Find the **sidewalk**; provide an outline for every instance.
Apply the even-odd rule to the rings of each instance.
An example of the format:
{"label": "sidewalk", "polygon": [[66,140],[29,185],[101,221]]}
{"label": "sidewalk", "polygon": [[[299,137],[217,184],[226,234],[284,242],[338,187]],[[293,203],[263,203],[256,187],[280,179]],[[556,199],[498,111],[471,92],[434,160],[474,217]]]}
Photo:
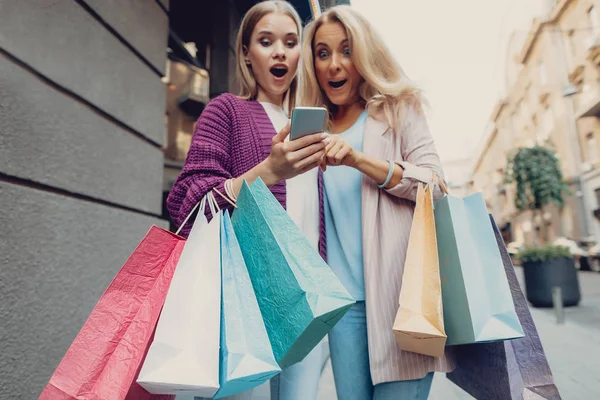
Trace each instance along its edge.
{"label": "sidewalk", "polygon": [[[543,309],[531,308],[531,312],[537,328],[558,388],[563,400],[582,400],[600,398],[600,274],[581,271],[579,276],[582,294],[582,301],[579,306],[566,309],[565,324],[558,325],[552,309]],[[428,400],[463,400],[474,398],[445,378],[445,374],[436,374],[430,395]],[[321,380],[318,400],[336,400],[335,390],[330,362],[327,362]],[[516,271],[522,283],[522,269],[517,267]]]}
{"label": "sidewalk", "polygon": [[[600,398],[600,274],[591,272],[579,272],[582,295],[582,301],[579,306],[565,309],[565,324],[558,325],[552,309],[544,309],[530,308],[535,322],[556,382],[563,400],[583,400]],[[466,400],[474,398],[445,378],[445,374],[436,374],[430,395],[428,400]],[[330,361],[327,357],[320,382],[318,400],[337,400]],[[253,392],[252,400],[270,400],[268,385],[264,385]],[[522,283],[522,268],[516,267],[516,272]]]}

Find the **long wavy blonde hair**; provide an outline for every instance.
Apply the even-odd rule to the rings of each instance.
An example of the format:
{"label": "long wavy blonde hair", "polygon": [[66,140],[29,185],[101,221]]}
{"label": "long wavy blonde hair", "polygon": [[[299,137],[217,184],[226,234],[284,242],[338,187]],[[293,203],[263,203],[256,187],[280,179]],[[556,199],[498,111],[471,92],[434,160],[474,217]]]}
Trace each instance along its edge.
{"label": "long wavy blonde hair", "polygon": [[345,28],[349,41],[351,56],[354,65],[364,80],[359,89],[360,96],[369,111],[369,115],[384,119],[390,129],[398,127],[407,104],[412,106],[421,112],[424,100],[421,92],[406,75],[372,25],[359,13],[349,6],[345,5],[332,7],[306,26],[303,39],[301,57],[299,103],[304,106],[321,106],[327,108],[331,114],[327,126],[331,129],[331,118],[335,115],[337,107],[329,101],[317,80],[314,63],[314,41],[317,30],[324,24],[328,22],[339,22]]}
{"label": "long wavy blonde hair", "polygon": [[[261,2],[253,6],[245,15],[242,21],[237,35],[235,48],[236,60],[236,77],[240,86],[240,92],[238,96],[243,99],[250,100],[256,100],[258,93],[258,85],[250,66],[245,63],[245,53],[250,46],[251,36],[256,26],[261,19],[268,14],[273,13],[279,13],[291,17],[295,22],[298,32],[299,38],[302,34],[302,25],[301,20],[297,12],[291,4],[286,1],[280,0],[270,0]],[[293,109],[296,100],[298,83],[297,75],[292,81],[290,87],[284,96],[284,101],[287,101],[289,112]]]}

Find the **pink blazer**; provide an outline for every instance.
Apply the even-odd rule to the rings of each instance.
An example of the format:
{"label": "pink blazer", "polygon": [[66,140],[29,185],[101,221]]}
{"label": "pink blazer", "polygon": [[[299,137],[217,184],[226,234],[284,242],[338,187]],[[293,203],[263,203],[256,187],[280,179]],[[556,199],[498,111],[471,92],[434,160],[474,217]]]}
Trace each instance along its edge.
{"label": "pink blazer", "polygon": [[[405,169],[401,183],[391,189],[380,190],[374,181],[364,175],[362,185],[362,228],[369,353],[373,384],[422,378],[431,371],[448,372],[454,368],[454,360],[448,349],[441,359],[400,350],[395,340],[392,329],[397,310],[405,258],[412,220],[418,181],[431,182],[433,171],[443,178],[440,160],[438,155],[424,115],[407,105],[405,116],[396,129],[388,129],[386,124],[369,116],[365,127],[363,151],[367,154],[381,159],[394,161]],[[434,189],[434,200],[441,198],[443,194],[437,184]]]}

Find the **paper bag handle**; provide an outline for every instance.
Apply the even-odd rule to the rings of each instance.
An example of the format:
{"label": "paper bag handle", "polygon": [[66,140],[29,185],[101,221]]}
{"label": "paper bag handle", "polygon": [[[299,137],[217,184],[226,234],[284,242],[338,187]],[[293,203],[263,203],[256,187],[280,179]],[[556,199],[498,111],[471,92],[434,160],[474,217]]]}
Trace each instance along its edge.
{"label": "paper bag handle", "polygon": [[212,216],[214,217],[220,212],[220,208],[213,194],[210,190],[192,209],[188,214],[175,233],[178,236],[180,232],[187,223],[196,210],[200,207],[200,211],[204,213],[206,209],[206,203],[208,199],[208,204],[211,211]]}
{"label": "paper bag handle", "polygon": [[431,184],[433,185],[436,181],[441,191],[446,195],[450,194],[447,186],[443,179],[435,172],[432,172],[433,175]]}
{"label": "paper bag handle", "polygon": [[[411,167],[410,174],[407,174],[406,178],[410,178],[417,181],[421,182],[426,185],[434,187],[436,182],[441,190],[445,195],[449,194],[448,188],[446,184],[439,174],[436,171],[426,167],[412,165]],[[403,163],[398,164],[407,171],[404,167]]]}

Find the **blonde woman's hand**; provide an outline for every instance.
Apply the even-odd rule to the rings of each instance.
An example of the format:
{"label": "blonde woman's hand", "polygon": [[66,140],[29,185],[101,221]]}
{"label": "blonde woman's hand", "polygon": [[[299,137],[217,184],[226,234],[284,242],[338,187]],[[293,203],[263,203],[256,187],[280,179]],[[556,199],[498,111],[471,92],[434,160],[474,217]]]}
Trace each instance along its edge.
{"label": "blonde woman's hand", "polygon": [[357,151],[342,138],[338,135],[329,135],[330,140],[325,149],[325,159],[320,168],[325,172],[326,166],[336,166],[343,165],[356,168],[361,156],[361,153]]}

